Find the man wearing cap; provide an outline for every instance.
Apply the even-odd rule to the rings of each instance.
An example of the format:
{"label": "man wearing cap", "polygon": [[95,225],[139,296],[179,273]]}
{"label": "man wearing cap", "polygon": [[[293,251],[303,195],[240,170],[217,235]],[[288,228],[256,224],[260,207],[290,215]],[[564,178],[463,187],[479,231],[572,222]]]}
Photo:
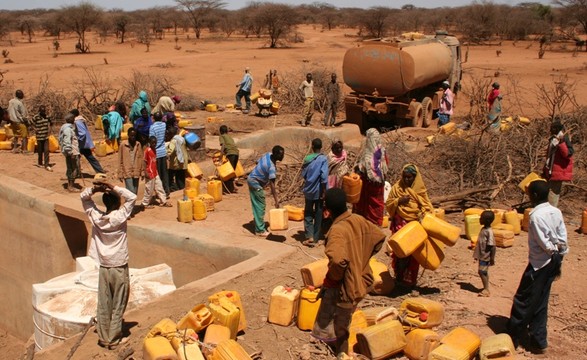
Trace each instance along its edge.
{"label": "man wearing cap", "polygon": [[249,71],[249,67],[245,67],[245,73],[241,82],[235,85],[238,89],[236,96],[236,109],[242,109],[241,98],[244,96],[246,104],[246,109],[242,112],[247,113],[251,110],[251,103],[250,96],[252,87],[253,79]]}
{"label": "man wearing cap", "polygon": [[450,120],[450,116],[453,114],[454,96],[453,92],[450,89],[450,85],[448,81],[444,81],[442,84],[443,92],[442,98],[440,100],[440,104],[438,112],[438,127],[447,124]]}
{"label": "man wearing cap", "polygon": [[161,113],[164,114],[170,112],[174,112],[175,110],[175,106],[181,102],[181,98],[176,95],[172,97],[166,96],[161,96],[158,101],[156,105],[151,112],[151,114]]}
{"label": "man wearing cap", "polygon": [[488,107],[488,111],[491,111],[493,105],[495,101],[500,95],[500,85],[497,81],[492,84],[492,89],[488,95],[487,100]]}

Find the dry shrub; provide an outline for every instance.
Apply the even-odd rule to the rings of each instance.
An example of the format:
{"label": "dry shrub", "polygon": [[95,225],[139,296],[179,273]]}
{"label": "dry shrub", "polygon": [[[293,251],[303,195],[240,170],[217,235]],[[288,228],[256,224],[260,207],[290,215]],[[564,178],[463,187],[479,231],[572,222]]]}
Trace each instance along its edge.
{"label": "dry shrub", "polygon": [[[507,131],[495,133],[485,132],[476,127],[461,136],[438,136],[434,145],[430,150],[421,156],[421,162],[425,163],[427,173],[435,174],[434,185],[428,187],[435,189],[434,193],[445,195],[459,192],[464,190],[504,185],[497,199],[512,206],[520,202],[524,196],[516,186],[530,171],[541,173],[544,164],[549,135],[551,119],[533,119],[526,127],[514,121],[512,128]],[[565,117],[563,121],[575,147],[574,161],[575,161],[573,186],[567,187],[567,191],[581,191],[586,188],[587,181],[584,144],[587,137],[587,130],[580,124],[587,112],[583,108],[582,111]]]}
{"label": "dry shrub", "polygon": [[37,113],[40,105],[45,105],[47,113],[53,121],[53,125],[57,125],[62,124],[65,115],[73,106],[72,99],[60,90],[53,89],[50,84],[48,76],[44,76],[41,80],[39,86],[39,90],[31,96],[27,106],[31,116],[33,113]]}
{"label": "dry shrub", "polygon": [[143,90],[147,92],[150,103],[154,106],[161,96],[173,96],[176,92],[174,85],[174,79],[163,72],[140,72],[135,70],[131,75],[131,77],[123,82],[123,88],[126,94],[129,98],[122,98],[125,103],[130,104],[138,97],[139,92]]}
{"label": "dry shrub", "polygon": [[109,107],[117,101],[123,98],[124,91],[118,87],[116,82],[102,72],[98,71],[92,67],[84,68],[84,76],[77,80],[72,82],[73,86],[70,96],[73,98],[73,102],[80,112],[86,114],[90,113],[95,115],[106,113]]}
{"label": "dry shrub", "polygon": [[323,113],[326,102],[326,92],[325,94],[326,85],[331,79],[331,74],[337,72],[334,68],[324,66],[320,64],[311,64],[307,63],[296,69],[290,70],[281,74],[281,79],[279,91],[274,97],[282,106],[281,112],[286,113],[300,113],[303,108],[305,99],[302,92],[299,88],[301,84],[306,78],[306,74],[311,73],[314,81],[314,88],[315,110]]}
{"label": "dry shrub", "polygon": [[180,95],[181,97],[181,102],[175,106],[178,111],[195,111],[199,109],[200,103],[196,96],[190,93],[185,94],[181,93]]}
{"label": "dry shrub", "polygon": [[[278,169],[277,174],[276,184],[279,200],[284,204],[291,204],[304,207],[304,200],[302,190],[303,186],[302,169],[303,160],[305,156],[312,152],[311,147],[311,143],[314,137],[308,135],[302,138],[297,138],[287,143],[294,144],[285,149],[285,161],[277,165]],[[318,136],[322,141],[322,152],[325,154],[329,153],[332,145],[332,140],[325,136]],[[356,153],[347,149],[349,165],[355,164]]]}

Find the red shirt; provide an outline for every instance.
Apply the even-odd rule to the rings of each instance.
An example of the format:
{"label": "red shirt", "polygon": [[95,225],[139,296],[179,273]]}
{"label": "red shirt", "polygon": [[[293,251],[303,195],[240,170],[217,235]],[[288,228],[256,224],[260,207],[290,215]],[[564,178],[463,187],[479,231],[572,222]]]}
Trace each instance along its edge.
{"label": "red shirt", "polygon": [[147,175],[149,179],[153,179],[158,176],[156,161],[156,155],[154,151],[148,146],[147,146],[144,152],[144,157],[146,165],[145,168],[146,175]]}
{"label": "red shirt", "polygon": [[498,89],[493,88],[489,94],[487,100],[488,105],[488,109],[491,110],[491,108],[495,100],[500,94],[500,90]]}

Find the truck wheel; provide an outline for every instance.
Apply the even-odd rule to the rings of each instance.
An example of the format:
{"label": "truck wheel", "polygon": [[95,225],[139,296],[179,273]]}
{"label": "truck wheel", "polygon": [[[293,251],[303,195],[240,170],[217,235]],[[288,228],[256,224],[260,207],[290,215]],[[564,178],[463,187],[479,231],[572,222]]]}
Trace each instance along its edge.
{"label": "truck wheel", "polygon": [[423,114],[423,118],[422,127],[427,128],[425,127],[430,127],[433,116],[433,110],[432,99],[429,97],[425,97],[422,102]]}
{"label": "truck wheel", "polygon": [[423,115],[424,115],[423,111],[423,107],[421,103],[417,102],[412,102],[411,106],[413,106],[412,114],[415,114],[413,118],[412,119],[411,126],[414,127],[421,127],[423,122]]}

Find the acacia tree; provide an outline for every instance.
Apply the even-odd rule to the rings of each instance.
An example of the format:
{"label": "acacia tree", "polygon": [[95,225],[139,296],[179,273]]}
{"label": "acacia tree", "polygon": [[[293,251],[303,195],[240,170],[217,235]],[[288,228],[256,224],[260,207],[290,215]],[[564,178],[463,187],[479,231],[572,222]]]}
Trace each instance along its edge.
{"label": "acacia tree", "polygon": [[391,9],[384,7],[373,7],[363,13],[359,21],[360,33],[362,30],[366,31],[367,35],[371,37],[378,38],[385,36],[389,28],[389,23],[388,18],[391,12]]}
{"label": "acacia tree", "polygon": [[583,31],[587,34],[587,0],[554,0],[553,3],[561,6],[567,10],[567,14],[573,18],[583,27]]}
{"label": "acacia tree", "polygon": [[75,49],[83,53],[89,52],[89,45],[86,39],[86,33],[101,20],[103,12],[100,8],[89,2],[83,2],[78,5],[65,7],[64,7],[60,17],[63,25],[69,30],[75,32],[78,37],[78,43]]}
{"label": "acacia tree", "polygon": [[293,7],[286,4],[266,3],[266,5],[259,8],[254,17],[254,21],[261,25],[270,38],[270,48],[276,48],[279,40],[285,38],[298,23],[298,17]]}
{"label": "acacia tree", "polygon": [[116,14],[113,19],[114,26],[117,38],[120,38],[120,44],[124,43],[125,37],[131,18],[123,10],[117,9],[112,11],[117,13]]}
{"label": "acacia tree", "polygon": [[226,4],[219,0],[174,0],[179,6],[184,8],[188,15],[190,19],[196,35],[196,38],[199,39],[201,35],[202,30],[206,27],[206,17],[214,10],[223,8]]}
{"label": "acacia tree", "polygon": [[32,38],[34,34],[35,29],[38,27],[39,23],[37,17],[30,15],[24,15],[18,19],[19,26],[22,34],[26,34],[28,39],[28,43],[32,43]]}
{"label": "acacia tree", "polygon": [[63,26],[61,22],[59,12],[52,12],[44,14],[39,18],[40,24],[41,29],[45,32],[45,35],[54,36],[58,39],[60,39],[60,35],[62,31]]}

